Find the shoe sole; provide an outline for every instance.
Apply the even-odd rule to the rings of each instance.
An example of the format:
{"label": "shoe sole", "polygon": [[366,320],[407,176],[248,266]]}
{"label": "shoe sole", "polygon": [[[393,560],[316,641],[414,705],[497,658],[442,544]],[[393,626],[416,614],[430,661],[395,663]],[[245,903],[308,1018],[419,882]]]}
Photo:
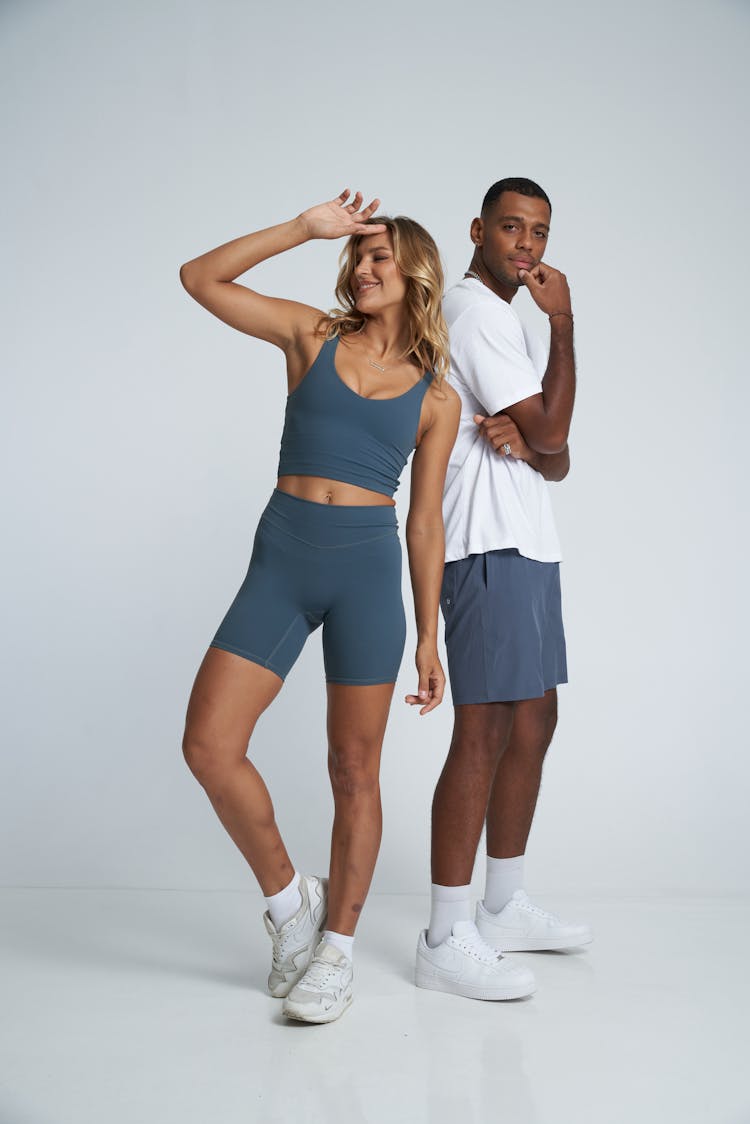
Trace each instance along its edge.
{"label": "shoe sole", "polygon": [[353,995],[349,994],[343,1001],[342,1006],[322,1014],[306,1013],[302,1011],[294,1011],[286,1009],[282,1009],[282,1013],[287,1019],[318,1025],[329,1023],[335,1021],[342,1016],[351,1005],[353,1001]]}
{"label": "shoe sole", "polygon": [[515,939],[506,941],[488,934],[479,929],[480,934],[483,940],[492,947],[503,953],[524,952],[559,951],[576,949],[588,946],[593,940],[592,936],[582,940],[573,941],[569,938],[559,938],[555,940],[544,940],[540,938]]}
{"label": "shoe sole", "polygon": [[416,986],[422,988],[461,996],[472,999],[490,1001],[503,1001],[524,998],[533,994],[536,989],[535,984],[532,988],[522,985],[507,985],[502,988],[490,989],[440,977],[417,970],[415,977]]}

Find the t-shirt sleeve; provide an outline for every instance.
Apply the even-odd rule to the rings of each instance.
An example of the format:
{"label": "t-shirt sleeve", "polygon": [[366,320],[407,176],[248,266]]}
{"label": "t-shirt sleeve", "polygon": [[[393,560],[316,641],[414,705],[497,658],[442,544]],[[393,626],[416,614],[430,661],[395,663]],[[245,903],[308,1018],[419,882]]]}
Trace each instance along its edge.
{"label": "t-shirt sleeve", "polygon": [[495,414],[518,402],[542,392],[541,380],[528,353],[521,324],[511,311],[480,305],[467,310],[455,327],[459,338],[454,349],[462,381],[481,404],[488,415]]}

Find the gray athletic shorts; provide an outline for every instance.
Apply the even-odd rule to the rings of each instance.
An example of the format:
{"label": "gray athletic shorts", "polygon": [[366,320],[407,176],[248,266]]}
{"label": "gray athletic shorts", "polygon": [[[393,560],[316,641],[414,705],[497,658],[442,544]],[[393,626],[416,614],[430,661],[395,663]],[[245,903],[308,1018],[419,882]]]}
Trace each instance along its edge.
{"label": "gray athletic shorts", "polygon": [[516,549],[503,549],[475,555],[445,564],[441,600],[451,687],[454,705],[520,700],[541,697],[545,691],[567,682],[566,647],[562,620],[559,564],[538,562],[521,556]]}

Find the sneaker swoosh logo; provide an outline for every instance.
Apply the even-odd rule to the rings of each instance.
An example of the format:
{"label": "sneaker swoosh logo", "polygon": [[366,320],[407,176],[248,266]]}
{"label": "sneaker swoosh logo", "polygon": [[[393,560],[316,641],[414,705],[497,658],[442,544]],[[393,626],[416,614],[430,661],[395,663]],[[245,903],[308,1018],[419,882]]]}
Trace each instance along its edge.
{"label": "sneaker swoosh logo", "polygon": [[444,962],[436,964],[428,960],[429,966],[441,974],[451,977],[457,978],[461,975],[462,965],[460,960],[455,952],[451,952],[450,965]]}

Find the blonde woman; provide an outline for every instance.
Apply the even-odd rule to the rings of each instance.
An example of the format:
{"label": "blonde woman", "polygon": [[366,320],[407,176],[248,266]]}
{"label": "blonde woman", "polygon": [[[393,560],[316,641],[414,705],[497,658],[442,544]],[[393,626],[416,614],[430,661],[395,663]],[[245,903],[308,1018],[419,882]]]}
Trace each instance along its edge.
{"label": "blonde woman", "polygon": [[[436,648],[438,606],[445,553],[441,504],[444,478],[459,419],[459,397],[443,383],[448,363],[447,333],[441,310],[443,279],[437,248],[426,230],[408,218],[373,218],[379,199],[363,208],[363,196],[347,191],[283,224],[244,236],[188,262],[181,270],[182,284],[197,301],[230,326],[282,348],[286,356],[288,395],[276,488],[260,520],[248,572],[202,663],[189,702],[184,743],[185,759],[258,880],[268,905],[264,920],[273,944],[269,992],[284,999],[285,1016],[317,1024],[336,1020],[352,1001],[352,950],[355,929],[371,880],[381,837],[379,769],[382,740],[404,645],[405,622],[401,596],[401,558],[393,496],[402,470],[413,449],[410,505],[406,531],[417,628],[417,692],[406,699],[425,715],[442,701],[445,679]],[[278,694],[308,635],[321,624],[328,695],[329,771],[335,805],[329,880],[299,873],[282,840],[267,787],[246,753],[257,720]],[[305,304],[267,297],[236,283],[236,279],[260,262],[312,239],[349,237],[335,292],[342,307],[327,315]]]}

